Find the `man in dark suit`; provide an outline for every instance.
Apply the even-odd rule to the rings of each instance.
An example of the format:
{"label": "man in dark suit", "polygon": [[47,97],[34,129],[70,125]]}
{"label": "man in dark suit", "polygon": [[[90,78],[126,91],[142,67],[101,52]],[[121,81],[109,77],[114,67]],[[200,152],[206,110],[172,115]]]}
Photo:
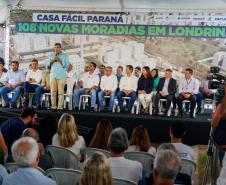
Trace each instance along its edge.
{"label": "man in dark suit", "polygon": [[170,69],[166,69],[165,72],[165,77],[161,78],[156,89],[157,92],[154,99],[154,115],[157,115],[159,111],[159,106],[158,108],[159,100],[161,99],[165,99],[167,100],[166,104],[165,113],[166,115],[171,105],[171,103],[174,97],[176,90],[176,80],[172,78],[172,70]]}

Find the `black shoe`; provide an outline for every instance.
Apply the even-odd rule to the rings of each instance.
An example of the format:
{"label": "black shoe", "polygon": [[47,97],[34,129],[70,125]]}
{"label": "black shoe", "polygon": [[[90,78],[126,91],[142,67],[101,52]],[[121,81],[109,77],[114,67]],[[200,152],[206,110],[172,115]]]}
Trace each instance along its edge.
{"label": "black shoe", "polygon": [[183,113],[179,113],[178,117],[183,118]]}
{"label": "black shoe", "polygon": [[79,108],[77,107],[74,108],[75,111],[79,111]]}
{"label": "black shoe", "polygon": [[201,109],[198,109],[196,113],[196,114],[200,114],[201,113]]}
{"label": "black shoe", "polygon": [[195,118],[193,114],[190,114],[190,118]]}
{"label": "black shoe", "polygon": [[5,106],[2,107],[4,108],[9,108],[10,106],[8,102]]}
{"label": "black shoe", "polygon": [[57,112],[57,109],[51,109],[52,112]]}
{"label": "black shoe", "polygon": [[91,107],[90,110],[90,112],[95,112],[95,108],[93,107]]}

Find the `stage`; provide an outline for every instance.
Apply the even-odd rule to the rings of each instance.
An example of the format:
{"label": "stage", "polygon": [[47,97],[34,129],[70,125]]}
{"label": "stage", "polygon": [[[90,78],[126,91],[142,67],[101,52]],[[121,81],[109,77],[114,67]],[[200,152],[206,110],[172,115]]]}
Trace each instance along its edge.
{"label": "stage", "polygon": [[[75,112],[73,111],[64,111],[74,115],[76,122],[78,126],[78,132],[85,137],[86,143],[88,143],[92,137],[96,127],[98,120],[103,119],[109,119],[112,123],[113,127],[122,127],[126,129],[128,133],[129,138],[134,127],[141,124],[147,128],[149,132],[152,143],[170,142],[169,134],[168,133],[170,124],[175,120],[182,119],[185,123],[187,127],[187,134],[185,135],[184,142],[189,145],[207,144],[208,143],[210,128],[210,113],[211,112],[197,115],[196,118],[189,118],[189,115],[186,115],[182,118],[178,118],[173,116],[169,117],[161,116],[139,115],[112,113],[87,112],[85,111]],[[19,115],[22,109],[12,109],[0,108],[0,124],[6,119],[12,116]],[[49,110],[39,110],[38,113],[39,118],[42,118],[50,114],[58,119],[63,113],[54,112],[54,113]]]}

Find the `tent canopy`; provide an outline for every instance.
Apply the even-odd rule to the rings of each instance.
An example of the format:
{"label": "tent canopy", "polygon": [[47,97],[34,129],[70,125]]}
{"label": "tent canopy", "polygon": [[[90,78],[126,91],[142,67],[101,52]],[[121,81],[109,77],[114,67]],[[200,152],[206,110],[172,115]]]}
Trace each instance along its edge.
{"label": "tent canopy", "polygon": [[17,8],[39,10],[54,10],[73,11],[106,12],[150,12],[155,9],[160,10],[170,10],[168,11],[177,10],[183,10],[181,11],[188,10],[226,10],[226,0],[189,0],[191,1],[183,0],[62,0],[4,0],[0,0],[0,11],[1,13],[0,22],[7,17],[3,14],[7,13],[6,9],[13,8]]}

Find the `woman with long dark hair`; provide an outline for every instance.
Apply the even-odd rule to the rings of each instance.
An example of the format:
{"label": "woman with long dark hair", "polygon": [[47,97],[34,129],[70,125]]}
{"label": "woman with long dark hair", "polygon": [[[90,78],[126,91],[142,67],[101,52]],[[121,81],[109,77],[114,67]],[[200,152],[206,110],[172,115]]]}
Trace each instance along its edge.
{"label": "woman with long dark hair", "polygon": [[142,70],[142,75],[139,79],[138,82],[138,86],[137,90],[138,94],[138,98],[140,102],[144,109],[144,112],[145,114],[149,112],[149,107],[152,101],[152,99],[153,93],[152,93],[154,82],[153,77],[151,75],[150,68],[148,66],[144,66]]}
{"label": "woman with long dark hair", "polygon": [[157,68],[153,68],[151,71],[151,75],[153,78],[154,79],[153,92],[155,92],[159,82],[160,78],[158,75],[158,69]]}

